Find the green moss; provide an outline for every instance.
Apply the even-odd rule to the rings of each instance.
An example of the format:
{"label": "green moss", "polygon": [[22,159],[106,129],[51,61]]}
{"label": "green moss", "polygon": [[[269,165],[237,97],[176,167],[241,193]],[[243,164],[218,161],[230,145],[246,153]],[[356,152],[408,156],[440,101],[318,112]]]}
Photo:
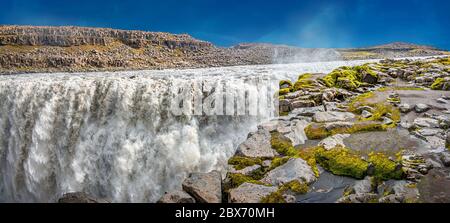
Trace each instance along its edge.
{"label": "green moss", "polygon": [[293,90],[293,91],[297,91],[301,89],[305,89],[312,88],[316,86],[315,84],[315,80],[312,79],[312,74],[307,73],[299,76],[298,80],[294,83]]}
{"label": "green moss", "polygon": [[286,203],[285,198],[284,200],[283,194],[288,191],[290,191],[296,194],[303,194],[307,193],[308,189],[308,185],[304,183],[297,180],[293,180],[281,186],[280,186],[278,190],[272,193],[261,199],[261,203]]}
{"label": "green moss", "polygon": [[368,121],[370,122],[364,121],[362,122],[356,122],[350,127],[345,127],[335,128],[330,131],[330,135],[343,134],[350,134],[358,132],[363,132],[378,131],[382,131],[386,130],[384,126],[380,123],[374,122]]}
{"label": "green moss", "polygon": [[284,192],[289,190],[297,194],[304,194],[308,192],[308,186],[306,183],[300,182],[298,180],[294,180],[292,181],[287,183],[281,186],[279,189],[280,190]]}
{"label": "green moss", "polygon": [[368,93],[361,94],[352,99],[349,104],[349,111],[351,112],[355,112],[356,109],[361,106],[367,104],[367,101],[370,99],[374,98],[375,96],[374,92],[366,92]]}
{"label": "green moss", "polygon": [[272,160],[271,165],[269,168],[269,170],[272,170],[286,163],[291,157],[287,157],[289,156],[285,157],[276,157]]}
{"label": "green moss", "polygon": [[274,192],[262,198],[260,202],[263,203],[286,203],[286,202],[283,196],[283,195],[284,194],[277,190],[277,191]]}
{"label": "green moss", "polygon": [[315,156],[315,151],[316,147],[312,147],[314,148],[307,148],[299,150],[299,157],[306,161],[307,163],[312,169],[316,177],[319,177],[319,172],[316,161]]}
{"label": "green moss", "polygon": [[331,129],[327,129],[325,124],[321,123],[319,124],[313,123],[309,125],[305,128],[305,133],[309,140],[313,140],[322,139],[327,137],[338,134],[350,134],[358,132],[379,131],[383,131],[387,128],[380,123],[371,121],[361,121],[353,123],[350,127],[338,127]]}
{"label": "green moss", "polygon": [[377,90],[377,91],[384,92],[394,90],[410,90],[421,91],[425,90],[424,88],[416,87],[406,87],[408,86],[403,87],[399,87],[395,86],[397,87],[382,87]]}
{"label": "green moss", "polygon": [[309,124],[304,130],[306,135],[308,139],[313,140],[321,139],[325,138],[330,135],[330,132],[327,131],[324,125],[325,124]]}
{"label": "green moss", "polygon": [[278,132],[275,132],[271,133],[271,142],[272,148],[276,150],[279,154],[287,156],[295,156],[299,153],[298,152],[293,146],[291,140],[280,133]]}
{"label": "green moss", "polygon": [[329,150],[323,148],[319,148],[316,150],[315,157],[318,163],[325,169],[336,175],[348,176],[353,177],[358,179],[362,179],[366,175],[369,164],[365,161],[361,159],[359,155],[346,148],[340,148],[339,147]]}
{"label": "green moss", "polygon": [[431,86],[431,89],[436,90],[442,90],[443,88],[443,84],[444,86],[445,80],[442,78],[437,78]]}
{"label": "green moss", "polygon": [[228,160],[228,164],[233,165],[236,170],[240,170],[250,166],[257,165],[261,165],[262,161],[260,158],[253,158],[237,156],[234,156]]}
{"label": "green moss", "polygon": [[362,82],[363,76],[364,74],[368,74],[372,76],[377,79],[378,77],[376,73],[367,65],[363,65],[361,66],[349,67],[345,66],[334,70],[330,73],[321,79],[324,84],[329,87],[336,87],[343,88],[349,90],[354,90],[357,88],[366,84]]}
{"label": "green moss", "polygon": [[390,160],[385,154],[381,153],[375,153],[373,152],[369,154],[369,160],[368,160],[374,167],[374,173],[373,175],[376,179],[381,180],[395,179],[398,180],[402,179],[404,176],[404,174],[398,163]]}
{"label": "green moss", "polygon": [[227,191],[231,189],[239,187],[242,184],[247,182],[248,183],[263,185],[264,185],[263,183],[259,181],[252,178],[252,177],[241,174],[235,173],[229,173],[227,176],[228,180],[229,179],[225,185],[224,186],[224,191]]}

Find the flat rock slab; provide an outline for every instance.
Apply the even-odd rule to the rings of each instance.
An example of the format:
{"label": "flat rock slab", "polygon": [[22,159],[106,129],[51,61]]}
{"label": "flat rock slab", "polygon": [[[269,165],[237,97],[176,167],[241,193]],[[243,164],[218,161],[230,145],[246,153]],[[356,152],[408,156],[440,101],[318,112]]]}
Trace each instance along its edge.
{"label": "flat rock slab", "polygon": [[189,177],[185,179],[182,185],[184,191],[185,191],[195,198],[197,202],[202,203],[221,203],[222,199],[221,186],[221,174],[217,171],[213,171],[208,173],[191,173]]}
{"label": "flat rock slab", "polygon": [[250,137],[245,141],[241,144],[239,146],[236,152],[237,155],[248,157],[257,158],[272,158],[278,155],[275,150],[272,149],[270,139],[271,141],[271,136],[270,132],[265,129],[260,128],[257,132],[256,132],[250,135]]}
{"label": "flat rock slab", "polygon": [[287,183],[291,181],[296,180],[309,184],[313,183],[316,179],[316,177],[313,171],[310,166],[306,162],[306,161],[300,158],[290,158],[286,163],[268,172],[266,176],[262,180],[262,182],[277,186]]}
{"label": "flat rock slab", "polygon": [[195,203],[195,199],[187,193],[185,191],[179,190],[174,190],[176,191],[172,191],[163,195],[157,203]]}
{"label": "flat rock slab", "polygon": [[238,187],[229,191],[229,197],[228,201],[231,203],[258,203],[262,200],[261,199],[267,196],[276,191],[277,191],[278,188],[274,186],[267,186],[255,184],[248,183],[244,183]]}
{"label": "flat rock slab", "polygon": [[328,112],[319,112],[315,113],[313,117],[313,121],[318,122],[330,122],[345,121],[349,121],[355,118],[355,115],[349,112],[340,112],[330,111]]}
{"label": "flat rock slab", "polygon": [[439,121],[435,119],[429,118],[416,118],[413,123],[416,126],[420,128],[438,128],[439,126]]}

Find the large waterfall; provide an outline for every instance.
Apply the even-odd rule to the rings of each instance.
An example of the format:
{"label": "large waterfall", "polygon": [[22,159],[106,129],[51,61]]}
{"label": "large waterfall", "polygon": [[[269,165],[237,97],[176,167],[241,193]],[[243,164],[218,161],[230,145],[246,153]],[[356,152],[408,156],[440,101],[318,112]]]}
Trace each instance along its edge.
{"label": "large waterfall", "polygon": [[[190,114],[174,115],[171,111],[174,100],[181,95],[198,94],[193,86],[202,86],[207,82],[226,85],[228,89],[260,92],[262,87],[268,89],[267,94],[273,94],[277,87],[276,80],[287,78],[294,79],[302,72],[327,72],[339,66],[348,65],[350,62],[328,62],[297,64],[178,70],[58,74],[28,74],[8,76],[0,76],[0,202],[53,202],[64,193],[81,191],[117,202],[155,202],[164,192],[177,188],[189,172],[219,170],[226,168],[226,162],[250,131],[255,130],[258,123],[273,117],[273,111],[268,109],[255,115],[207,115]],[[208,93],[199,91],[203,98],[214,94],[214,90]],[[180,86],[190,86],[190,91],[180,92]],[[349,64],[364,63],[355,60]],[[254,83],[267,83],[263,87]]]}

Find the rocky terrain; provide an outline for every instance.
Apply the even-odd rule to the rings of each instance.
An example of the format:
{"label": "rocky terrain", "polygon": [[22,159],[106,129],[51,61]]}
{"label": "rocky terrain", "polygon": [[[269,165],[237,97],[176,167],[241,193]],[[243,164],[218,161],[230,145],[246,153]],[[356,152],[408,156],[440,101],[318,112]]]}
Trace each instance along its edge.
{"label": "rocky terrain", "polygon": [[408,44],[396,43],[383,46],[360,49],[307,49],[280,45],[262,44],[241,44],[228,48],[218,47],[208,42],[195,39],[188,35],[176,35],[167,33],[118,30],[103,28],[66,27],[4,26],[0,26],[0,74],[6,74],[32,72],[57,72],[61,71],[70,72],[114,70],[158,69],[171,68],[189,68],[280,63],[319,61],[402,57],[411,56],[424,56],[445,54],[448,52],[429,47],[425,47]]}
{"label": "rocky terrain", "polygon": [[182,186],[183,190],[169,191],[158,202],[169,203],[198,202],[265,203],[322,202],[357,203],[379,203],[450,202],[450,91],[450,57],[420,60],[389,60],[352,67],[341,67],[327,74],[301,74],[297,80],[280,81],[279,99],[280,117],[258,126],[258,130],[249,134],[247,139],[237,149],[235,155],[228,160],[229,167],[223,178],[218,172],[204,173],[194,173],[185,180]]}

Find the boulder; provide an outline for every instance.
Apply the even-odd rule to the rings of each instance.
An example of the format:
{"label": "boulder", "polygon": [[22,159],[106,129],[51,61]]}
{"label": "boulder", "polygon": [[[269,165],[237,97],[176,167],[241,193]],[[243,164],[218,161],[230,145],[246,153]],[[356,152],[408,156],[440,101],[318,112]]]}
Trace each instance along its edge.
{"label": "boulder", "polygon": [[439,103],[443,104],[447,104],[448,101],[442,98],[438,98],[436,101]]}
{"label": "boulder", "polygon": [[337,135],[330,136],[320,141],[318,145],[323,147],[328,150],[335,148],[337,146],[345,147],[344,142],[343,142],[345,138],[347,138],[351,135],[349,134],[335,134]]}
{"label": "boulder", "polygon": [[420,104],[416,104],[414,108],[417,113],[422,113],[428,111],[430,108],[431,107],[425,104],[419,103]]}
{"label": "boulder", "polygon": [[278,188],[274,186],[267,186],[249,183],[243,183],[243,184],[236,188],[229,191],[229,195],[228,200],[231,203],[257,203],[261,202],[261,199],[267,196],[276,191],[277,191]]}
{"label": "boulder", "polygon": [[414,126],[418,128],[438,128],[439,126],[439,121],[435,119],[429,118],[416,118],[413,123]]}
{"label": "boulder", "polygon": [[376,84],[378,80],[377,76],[369,74],[368,72],[363,72],[361,81],[364,82],[371,84]]}
{"label": "boulder", "polygon": [[157,203],[195,203],[195,199],[187,193],[185,191],[179,190],[175,190],[164,194]]}
{"label": "boulder", "polygon": [[368,176],[366,176],[363,180],[359,180],[354,184],[353,189],[355,193],[355,194],[359,194],[372,193],[373,191],[371,178]]}
{"label": "boulder", "polygon": [[402,104],[400,104],[399,107],[400,112],[404,113],[408,113],[413,109],[411,105],[404,103]]}
{"label": "boulder", "polygon": [[298,100],[291,102],[290,107],[291,110],[298,108],[307,107],[315,107],[316,105],[316,103],[312,100]]}
{"label": "boulder", "polygon": [[240,144],[236,152],[237,155],[248,157],[257,158],[272,158],[278,155],[275,150],[272,149],[270,139],[271,141],[271,136],[270,132],[264,129],[260,128],[258,131],[250,135],[247,140]]}
{"label": "boulder", "polygon": [[304,130],[308,125],[310,123],[305,120],[294,120],[296,121],[292,121],[291,129],[292,130],[288,133],[284,135],[289,138],[292,142],[294,146],[304,144],[307,139],[307,138],[306,134]]}
{"label": "boulder", "polygon": [[213,171],[208,173],[191,173],[188,178],[186,178],[182,184],[183,190],[185,191],[195,198],[197,202],[204,203],[219,203],[222,201],[221,182],[221,174],[217,171]]}
{"label": "boulder", "polygon": [[300,158],[290,158],[286,163],[274,169],[267,173],[265,177],[261,180],[262,182],[277,186],[287,183],[291,181],[296,180],[310,184],[316,180],[316,176],[311,168],[306,162],[306,161]]}
{"label": "boulder", "polygon": [[341,112],[327,111],[325,112],[319,112],[315,113],[313,117],[313,121],[318,122],[331,122],[344,121],[348,121],[355,118],[355,115],[349,112]]}
{"label": "boulder", "polygon": [[368,110],[363,110],[361,114],[362,117],[365,118],[370,118],[372,115],[373,114],[367,111]]}

